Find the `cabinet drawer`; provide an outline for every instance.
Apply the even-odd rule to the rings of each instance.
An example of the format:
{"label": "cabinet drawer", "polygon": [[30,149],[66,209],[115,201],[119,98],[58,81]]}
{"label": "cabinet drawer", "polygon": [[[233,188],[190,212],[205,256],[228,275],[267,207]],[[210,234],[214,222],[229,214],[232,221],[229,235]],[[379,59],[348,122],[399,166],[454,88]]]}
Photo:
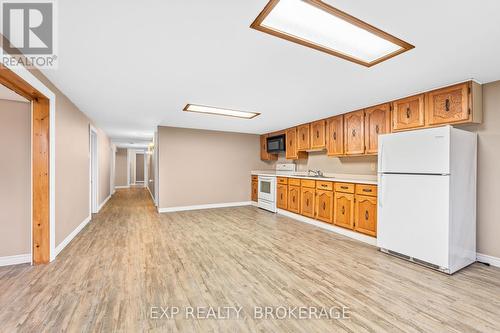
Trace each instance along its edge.
{"label": "cabinet drawer", "polygon": [[315,188],[316,182],[317,181],[305,179],[301,179],[301,186],[304,187],[311,188]]}
{"label": "cabinet drawer", "polygon": [[350,193],[354,193],[354,184],[348,183],[335,183],[335,191],[338,192]]}
{"label": "cabinet drawer", "polygon": [[278,184],[287,185],[288,183],[288,179],[284,177],[277,177],[277,182]]}
{"label": "cabinet drawer", "polygon": [[373,196],[377,196],[377,187],[376,185],[360,184],[356,184],[355,189],[356,187],[356,194],[359,195]]}
{"label": "cabinet drawer", "polygon": [[300,186],[301,184],[301,180],[297,178],[289,178],[288,181],[288,185],[293,186]]}
{"label": "cabinet drawer", "polygon": [[256,175],[252,175],[251,179],[253,180],[251,181],[258,181],[258,176]]}
{"label": "cabinet drawer", "polygon": [[332,191],[333,189],[333,183],[328,181],[317,181],[316,184],[316,188],[320,190],[325,190]]}

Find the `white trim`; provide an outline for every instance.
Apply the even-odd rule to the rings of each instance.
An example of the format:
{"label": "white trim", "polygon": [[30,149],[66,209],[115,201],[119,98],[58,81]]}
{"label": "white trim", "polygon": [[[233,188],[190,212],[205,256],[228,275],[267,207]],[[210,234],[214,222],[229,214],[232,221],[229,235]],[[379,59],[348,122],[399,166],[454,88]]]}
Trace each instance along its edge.
{"label": "white trim", "polygon": [[104,206],[111,197],[111,193],[109,196],[108,194],[108,197],[99,205],[97,213],[98,212],[104,207]]}
{"label": "white trim", "polygon": [[0,257],[0,267],[4,266],[17,265],[17,264],[30,263],[32,262],[32,257],[30,253],[26,254],[16,255]]}
{"label": "white trim", "polygon": [[[23,66],[13,66],[9,64],[16,62],[4,61],[5,66],[22,79],[49,99],[49,141],[50,139],[49,148],[49,210],[50,254],[50,261],[55,260],[55,206],[56,200],[55,189],[56,167],[55,163],[56,159],[56,147],[55,143],[56,133],[56,96],[50,89]],[[5,53],[1,56],[5,58],[12,59],[11,55]],[[33,245],[31,242],[30,246],[32,249]],[[31,160],[33,157],[31,154]]]}
{"label": "white trim", "polygon": [[55,250],[55,254],[56,256],[71,242],[86,225],[90,222],[91,222],[91,216],[88,216],[85,220],[72,231],[56,248]]}
{"label": "white trim", "polygon": [[128,185],[124,185],[126,186],[117,186],[113,187],[116,189],[114,190],[119,189],[127,189],[131,187]]}
{"label": "white trim", "polygon": [[316,220],[281,209],[277,209],[277,213],[291,218],[301,222],[307,223],[316,226],[350,238],[366,243],[370,245],[376,246],[376,238],[345,229]]}
{"label": "white trim", "polygon": [[477,253],[477,261],[490,264],[491,266],[500,267],[500,258],[483,254],[479,253]]}
{"label": "white trim", "polygon": [[232,202],[226,203],[206,204],[200,205],[184,206],[172,207],[162,208],[158,208],[158,212],[161,213],[173,212],[184,211],[197,210],[206,209],[221,208],[241,206],[246,206],[251,205],[251,201],[246,201],[242,202]]}

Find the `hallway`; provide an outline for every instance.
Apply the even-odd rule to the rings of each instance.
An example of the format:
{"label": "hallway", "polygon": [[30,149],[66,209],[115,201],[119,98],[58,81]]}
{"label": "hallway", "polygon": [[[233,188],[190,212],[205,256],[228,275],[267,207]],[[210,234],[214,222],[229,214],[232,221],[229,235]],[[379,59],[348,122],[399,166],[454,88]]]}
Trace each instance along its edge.
{"label": "hallway", "polygon": [[[322,332],[337,329],[360,331],[408,331],[445,329],[449,331],[492,331],[500,327],[500,290],[499,269],[476,264],[450,277],[380,253],[375,248],[332,233],[251,207],[240,207],[161,214],[157,214],[147,190],[135,188],[117,191],[108,203],[51,264],[38,266],[20,265],[0,268],[0,321],[3,331],[133,331],[299,331]],[[269,306],[348,307],[349,318],[340,320],[289,320],[253,319],[255,306]],[[181,313],[174,318],[151,318],[152,307],[177,307],[181,309],[189,306],[212,307],[242,306],[241,319],[213,320],[185,320]]]}

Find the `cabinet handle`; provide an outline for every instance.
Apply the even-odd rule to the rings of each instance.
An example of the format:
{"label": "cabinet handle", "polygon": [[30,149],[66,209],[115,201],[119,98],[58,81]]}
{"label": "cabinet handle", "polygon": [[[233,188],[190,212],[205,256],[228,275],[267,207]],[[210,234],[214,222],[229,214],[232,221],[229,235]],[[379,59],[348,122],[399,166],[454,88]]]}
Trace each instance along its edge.
{"label": "cabinet handle", "polygon": [[346,186],[341,186],[341,189],[348,189],[348,187]]}
{"label": "cabinet handle", "polygon": [[309,199],[306,199],[306,206],[309,206]]}
{"label": "cabinet handle", "polygon": [[352,131],[352,136],[355,137],[356,135],[356,131],[354,128]]}
{"label": "cabinet handle", "polygon": [[379,125],[376,125],[375,130],[376,134],[379,134]]}
{"label": "cabinet handle", "polygon": [[295,203],[295,197],[292,197],[292,203]]}
{"label": "cabinet handle", "polygon": [[316,131],[316,135],[318,139],[319,137],[319,131]]}
{"label": "cabinet handle", "polygon": [[323,203],[323,210],[327,209],[326,208],[326,203]]}
{"label": "cabinet handle", "polygon": [[292,145],[292,141],[290,139],[289,144],[291,147]]}
{"label": "cabinet handle", "polygon": [[325,184],[321,184],[321,188],[322,187],[326,188],[328,186]]}
{"label": "cabinet handle", "polygon": [[450,111],[450,101],[448,97],[445,101],[445,111],[448,111],[446,112]]}
{"label": "cabinet handle", "polygon": [[337,138],[336,133],[337,132],[334,132],[333,135],[333,139],[336,140],[336,136]]}
{"label": "cabinet handle", "polygon": [[345,208],[343,205],[341,211],[342,215],[346,214],[345,213]]}
{"label": "cabinet handle", "polygon": [[410,118],[411,114],[411,109],[408,107],[407,106],[406,113],[406,117],[409,118]]}
{"label": "cabinet handle", "polygon": [[372,192],[372,190],[370,189],[365,189],[367,188],[363,189],[363,192]]}
{"label": "cabinet handle", "polygon": [[365,220],[368,220],[369,219],[369,215],[368,211],[365,211]]}
{"label": "cabinet handle", "polygon": [[281,201],[283,198],[283,194],[281,194],[280,197]]}

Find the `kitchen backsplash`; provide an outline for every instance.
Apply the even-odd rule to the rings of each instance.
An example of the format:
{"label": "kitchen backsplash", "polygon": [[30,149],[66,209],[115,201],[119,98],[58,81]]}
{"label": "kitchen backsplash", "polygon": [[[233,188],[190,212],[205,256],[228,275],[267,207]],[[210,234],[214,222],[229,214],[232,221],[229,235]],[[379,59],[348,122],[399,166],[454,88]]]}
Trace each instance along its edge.
{"label": "kitchen backsplash", "polygon": [[[299,160],[295,162],[297,166],[297,171],[320,170],[326,173],[355,174],[377,175],[377,156],[367,156],[345,157],[337,158],[339,157],[331,157],[327,156],[325,151],[320,151],[318,152],[310,152],[307,160]],[[284,156],[280,156],[278,160],[279,163],[290,163],[290,161],[285,159]]]}

